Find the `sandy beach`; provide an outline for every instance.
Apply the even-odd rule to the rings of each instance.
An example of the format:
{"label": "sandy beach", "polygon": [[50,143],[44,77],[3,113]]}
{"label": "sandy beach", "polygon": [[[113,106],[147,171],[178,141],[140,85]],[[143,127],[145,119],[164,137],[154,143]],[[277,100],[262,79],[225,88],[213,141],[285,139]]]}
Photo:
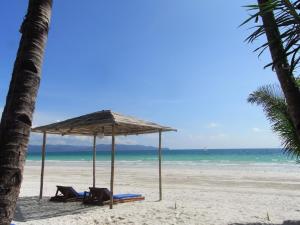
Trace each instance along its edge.
{"label": "sandy beach", "polygon": [[[295,221],[300,221],[300,168],[296,165],[282,165],[276,164],[256,165],[252,164],[236,165],[209,164],[205,165],[163,164],[163,201],[158,202],[158,187],[157,168],[155,163],[143,165],[117,162],[115,182],[115,193],[140,193],[147,197],[145,201],[115,205],[114,209],[110,210],[108,206],[87,207],[80,203],[55,203],[49,202],[49,196],[54,195],[57,184],[64,185],[72,185],[77,191],[86,191],[92,182],[91,167],[87,162],[80,163],[62,162],[47,162],[45,173],[45,184],[44,192],[45,198],[40,202],[38,201],[40,168],[39,162],[28,162],[26,166],[24,181],[22,186],[15,219],[16,224],[104,224],[191,224],[222,225],[277,224],[299,224]],[[109,163],[97,163],[97,187],[109,187]]]}
{"label": "sandy beach", "polygon": [[212,1],[149,0],[117,1],[28,0],[22,1],[1,1],[0,70],[0,225],[253,225],[300,225],[300,0]]}

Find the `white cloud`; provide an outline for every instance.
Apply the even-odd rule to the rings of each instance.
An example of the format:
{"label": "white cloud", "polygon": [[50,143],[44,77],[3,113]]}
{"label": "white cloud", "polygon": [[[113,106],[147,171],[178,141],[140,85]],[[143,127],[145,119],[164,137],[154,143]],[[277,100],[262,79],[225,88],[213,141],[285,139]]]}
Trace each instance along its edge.
{"label": "white cloud", "polygon": [[47,113],[39,111],[35,111],[33,117],[33,127],[39,126],[43,125],[60,121],[62,119],[67,119],[65,118],[64,118],[60,115],[58,115],[54,113]]}
{"label": "white cloud", "polygon": [[215,134],[208,137],[212,140],[216,140],[225,139],[229,136],[227,134],[223,133],[219,133]]}
{"label": "white cloud", "polygon": [[[58,145],[73,145],[88,146],[92,145],[93,141],[93,138],[89,136],[79,136],[63,135],[65,136],[49,134],[47,136],[47,144]],[[151,136],[148,141],[145,142],[145,136],[143,141],[142,136],[137,137],[133,136],[117,136],[116,139],[116,144],[125,144],[132,145],[139,144],[144,145],[142,144],[148,143],[148,145],[155,145],[155,142],[151,141]],[[31,145],[41,145],[42,143],[42,134],[36,133],[31,133],[30,142]],[[111,144],[111,137],[104,136],[106,137],[98,138],[96,139],[97,144]],[[140,138],[140,140],[137,139]]]}
{"label": "white cloud", "polygon": [[272,132],[264,129],[261,133],[255,132],[223,131],[217,131],[214,129],[211,130],[195,131],[191,131],[187,130],[182,132],[174,133],[168,133],[164,134],[163,141],[163,145],[170,148],[176,148],[183,149],[190,148],[201,149],[205,147],[210,148],[261,148],[280,147],[280,141],[276,135]]}
{"label": "white cloud", "polygon": [[220,126],[218,123],[214,122],[210,122],[207,126],[207,128],[215,128]]}
{"label": "white cloud", "polygon": [[[227,129],[217,122],[209,122],[203,129],[199,128],[193,130],[183,127],[176,132],[164,132],[162,138],[162,143],[163,147],[184,149],[189,148],[196,148],[201,149],[205,147],[210,148],[243,148],[247,147],[251,148],[260,147],[280,147],[280,142],[278,137],[267,128],[263,129],[256,127],[250,129],[249,132],[240,132],[239,130]],[[158,134],[148,134],[146,135],[141,135],[119,136],[116,137],[116,144],[136,144],[152,146],[158,146]],[[47,144],[85,145],[87,146],[91,146],[93,141],[91,137],[79,136],[70,136],[48,135]],[[35,113],[35,121],[34,126],[52,123],[58,120],[63,120],[75,115],[52,113],[47,113],[39,111]],[[33,133],[31,133],[30,144],[41,145],[42,143],[42,135]],[[97,144],[111,144],[111,137],[97,138]]]}
{"label": "white cloud", "polygon": [[263,130],[259,128],[254,127],[253,129],[252,127],[252,131],[258,133],[262,132]]}
{"label": "white cloud", "polygon": [[[47,144],[66,145],[91,145],[92,141],[92,138],[87,136],[67,136],[69,135],[64,136],[58,135],[54,135],[48,134],[47,137]],[[35,145],[41,145],[42,143],[42,134],[35,133],[31,133],[30,142],[30,144]]]}
{"label": "white cloud", "polygon": [[[201,149],[204,148],[240,148],[271,147],[279,147],[280,145],[279,138],[271,132],[264,131],[264,132],[239,133],[211,132],[207,133],[203,132],[193,132],[186,130],[188,131],[176,132],[169,132],[163,133],[162,142],[163,147],[184,149],[189,148]],[[92,146],[92,137],[80,136],[74,136],[48,135],[47,144],[76,145]],[[149,135],[117,136],[116,139],[116,144],[136,144],[152,146],[158,146],[158,134],[147,134]],[[42,144],[42,134],[31,133],[30,144],[38,145]],[[111,144],[111,137],[105,137],[101,139],[97,138],[97,144]]]}

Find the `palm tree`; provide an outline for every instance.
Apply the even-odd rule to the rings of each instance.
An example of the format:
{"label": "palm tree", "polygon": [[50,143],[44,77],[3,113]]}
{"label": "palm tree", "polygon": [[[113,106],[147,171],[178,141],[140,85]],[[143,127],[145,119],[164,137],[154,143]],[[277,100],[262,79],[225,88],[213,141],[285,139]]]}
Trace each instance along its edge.
{"label": "palm tree", "polygon": [[249,22],[252,19],[258,20],[260,16],[263,24],[255,26],[256,30],[246,39],[251,43],[262,35],[266,35],[267,39],[267,42],[255,50],[260,50],[263,52],[268,46],[270,51],[273,62],[266,66],[271,65],[276,72],[280,84],[283,91],[286,102],[287,102],[288,112],[296,130],[297,137],[300,139],[300,90],[296,83],[293,73],[300,61],[299,52],[300,46],[298,42],[299,41],[300,21],[297,11],[298,10],[299,0],[292,3],[288,0],[258,0],[258,5],[247,6],[252,10],[256,10],[258,11],[242,24]]}
{"label": "palm tree", "polygon": [[287,104],[284,95],[282,91],[278,85],[266,85],[268,86],[263,86],[254,92],[250,94],[248,98],[248,102],[262,106],[267,118],[271,122],[272,130],[279,135],[280,139],[281,139],[284,152],[291,156],[296,158],[298,162],[300,158],[300,140],[297,134],[295,126],[289,113]]}
{"label": "palm tree", "polygon": [[23,172],[31,126],[32,124],[32,118],[35,106],[35,102],[39,86],[41,74],[41,68],[43,60],[44,51],[47,39],[51,14],[52,4],[52,0],[29,0],[28,9],[26,16],[22,24],[20,31],[22,35],[15,62],[9,89],[6,100],[6,104],[2,115],[0,127],[0,225],[9,225],[13,217],[19,192],[23,176]]}
{"label": "palm tree", "polygon": [[[279,31],[281,32],[274,31],[274,35],[280,38],[283,49],[284,56],[288,58],[289,56],[291,67],[289,68],[292,73],[299,64],[300,60],[299,50],[300,52],[300,40],[299,36],[300,30],[300,17],[299,13],[300,9],[300,0],[297,0],[292,3],[288,0],[258,0],[258,4],[256,4],[245,6],[250,12],[255,12],[248,19],[244,21],[241,25],[248,23],[253,20],[257,24],[252,28],[256,28],[252,34],[247,37],[246,42],[252,43],[256,40],[263,35],[267,35],[267,31],[264,19],[264,15],[265,17],[270,16],[267,20],[267,25],[268,23],[272,26],[270,27],[274,26],[274,20]],[[268,47],[271,41],[265,43],[258,47],[255,51],[260,51],[259,55],[262,54]],[[263,19],[262,24],[258,23],[260,17]],[[270,66],[275,64],[271,61],[266,67]],[[270,21],[273,21],[273,24],[270,24]],[[273,19],[271,18],[273,14]]]}

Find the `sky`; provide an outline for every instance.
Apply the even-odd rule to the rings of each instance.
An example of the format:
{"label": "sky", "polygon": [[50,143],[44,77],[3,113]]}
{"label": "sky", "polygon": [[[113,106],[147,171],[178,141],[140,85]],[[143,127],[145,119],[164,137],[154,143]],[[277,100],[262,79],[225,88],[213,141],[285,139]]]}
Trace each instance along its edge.
{"label": "sky", "polygon": [[[190,0],[186,1],[178,0],[88,0],[84,1],[74,0],[54,0],[50,31],[43,65],[42,78],[37,100],[33,126],[42,125],[89,113],[106,109],[148,120],[176,128],[178,132],[163,134],[163,145],[170,148],[253,148],[280,147],[280,140],[270,129],[270,125],[260,107],[247,103],[247,96],[261,85],[277,83],[275,74],[269,69],[262,69],[270,60],[268,52],[259,58],[253,51],[260,43],[248,44],[244,42],[251,24],[243,27],[238,27],[249,15],[242,6],[256,1],[227,1],[223,0],[209,1]],[[27,1],[11,0],[2,0],[0,4],[0,81],[0,111],[3,109],[13,66],[20,38],[19,28],[27,8]],[[157,145],[158,134],[117,138],[118,143],[133,144]],[[90,145],[93,141],[87,137],[63,137],[55,135],[49,137],[48,144],[65,144]],[[41,135],[31,134],[30,144],[42,144]],[[98,143],[109,143],[109,138],[98,140]]]}

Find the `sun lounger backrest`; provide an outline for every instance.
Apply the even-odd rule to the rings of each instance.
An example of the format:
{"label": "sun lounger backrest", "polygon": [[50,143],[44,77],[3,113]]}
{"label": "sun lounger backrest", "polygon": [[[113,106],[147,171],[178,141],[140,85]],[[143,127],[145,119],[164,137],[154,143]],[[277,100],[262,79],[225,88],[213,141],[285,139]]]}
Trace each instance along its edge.
{"label": "sun lounger backrest", "polygon": [[90,196],[92,197],[101,199],[102,201],[106,201],[110,199],[110,191],[106,188],[101,188],[91,187],[89,188],[90,190]]}
{"label": "sun lounger backrest", "polygon": [[72,188],[74,187],[66,186],[57,186],[57,190],[62,193],[65,197],[70,198],[74,197],[78,197],[80,195]]}

